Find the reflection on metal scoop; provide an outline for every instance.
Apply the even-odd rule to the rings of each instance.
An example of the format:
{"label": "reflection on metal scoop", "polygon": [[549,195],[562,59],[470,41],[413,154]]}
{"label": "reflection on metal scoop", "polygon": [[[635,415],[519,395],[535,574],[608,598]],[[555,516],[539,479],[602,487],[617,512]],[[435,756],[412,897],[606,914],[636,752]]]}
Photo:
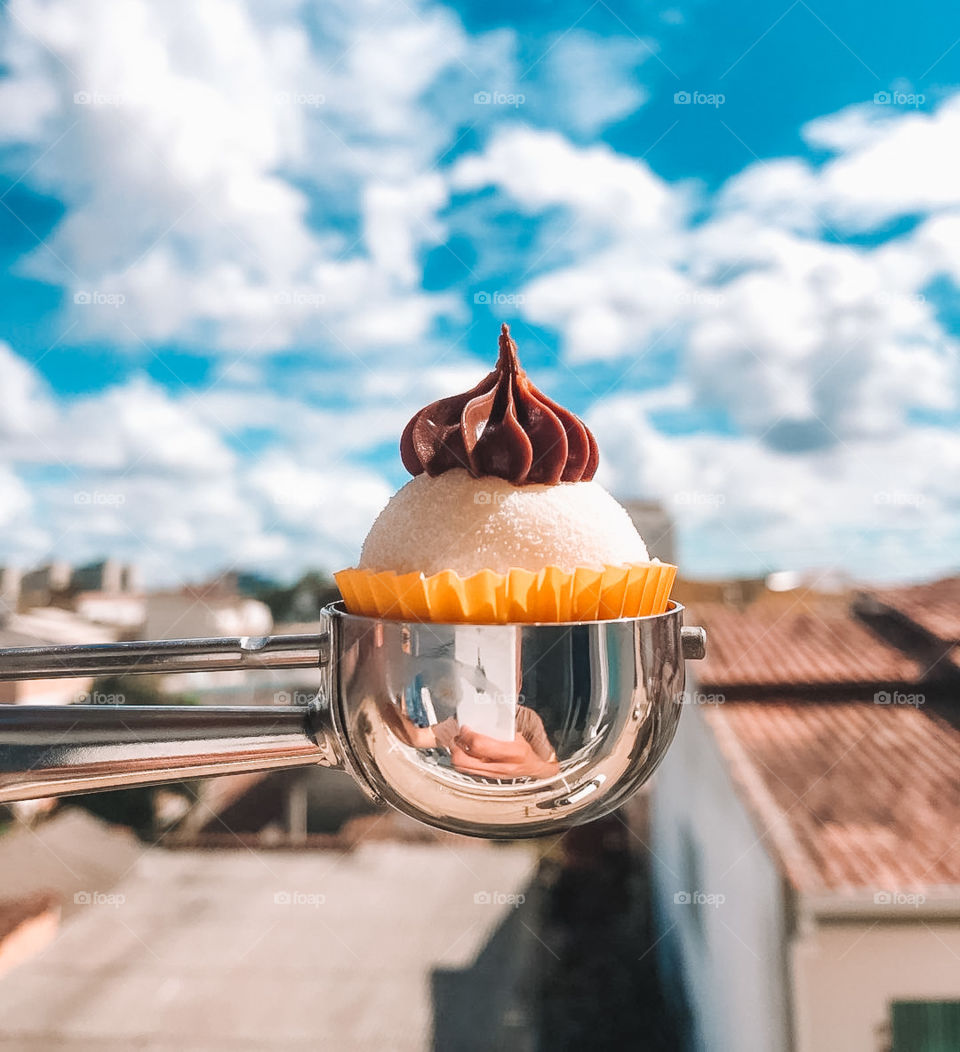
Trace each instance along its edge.
{"label": "reflection on metal scoop", "polygon": [[318,636],[148,642],[0,650],[0,680],[126,672],[171,672],[201,669],[318,667],[321,682],[316,700],[307,708],[63,707],[0,706],[0,802],[246,771],[316,764],[348,770],[371,796],[438,828],[485,837],[534,836],[598,817],[614,809],[651,775],[674,735],[682,704],[685,660],[703,657],[704,630],[682,628],[682,607],[673,603],[665,614],[634,619],[563,624],[473,625],[404,622],[353,616],[336,603],[324,610],[325,631]]}

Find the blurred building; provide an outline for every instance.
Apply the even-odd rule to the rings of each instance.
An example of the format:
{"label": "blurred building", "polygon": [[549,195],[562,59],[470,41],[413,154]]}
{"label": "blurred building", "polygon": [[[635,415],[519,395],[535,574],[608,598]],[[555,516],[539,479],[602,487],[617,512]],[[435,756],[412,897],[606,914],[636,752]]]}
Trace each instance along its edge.
{"label": "blurred building", "polygon": [[17,611],[20,597],[22,578],[22,573],[14,567],[0,567],[0,626],[6,621],[9,616]]}
{"label": "blurred building", "polygon": [[133,564],[124,564],[114,559],[106,559],[76,568],[71,573],[70,584],[72,589],[79,592],[135,593],[140,591],[139,570]]}
{"label": "blurred building", "polygon": [[107,559],[72,569],[67,562],[56,561],[25,573],[10,567],[0,568],[0,625],[18,612],[27,612],[54,606],[75,611],[83,620],[114,626],[127,631],[138,629],[144,621],[145,609],[138,568],[134,566],[113,559]]}
{"label": "blurred building", "polygon": [[145,596],[138,594],[95,591],[78,592],[73,598],[72,606],[76,613],[85,620],[104,625],[112,625],[130,635],[138,635],[146,617],[146,601]]}
{"label": "blurred building", "polygon": [[112,625],[132,633],[143,625],[146,614],[146,604],[137,567],[132,564],[125,564],[113,559],[106,559],[73,570],[71,577],[71,606],[80,616],[97,623]]}
{"label": "blurred building", "polygon": [[[218,579],[206,585],[184,587],[178,590],[153,593],[147,596],[142,636],[146,639],[161,639],[260,636],[271,633],[273,621],[269,607],[265,603],[238,594],[233,577]],[[263,701],[252,697],[254,693],[266,694],[266,704],[289,677],[275,677],[271,672],[259,671],[252,673],[243,671],[219,672],[213,671],[164,676],[161,681],[162,690],[196,693],[201,701],[218,704],[254,704]]]}
{"label": "blurred building", "polygon": [[682,976],[676,1010],[685,1017],[690,1049],[737,1052],[870,1052],[960,1048],[960,714],[957,704],[960,681],[960,584],[960,579],[917,588],[859,595],[851,603],[796,597],[788,604],[758,602],[741,611],[713,602],[693,608],[688,621],[708,628],[708,655],[689,690],[677,740],[655,779],[652,800],[658,950],[666,973]]}
{"label": "blurred building", "polygon": [[675,564],[676,560],[674,525],[671,517],[662,504],[656,501],[638,500],[626,500],[621,502],[626,509],[646,545],[649,555],[666,563]]}
{"label": "blurred building", "polygon": [[147,596],[144,629],[144,639],[196,638],[226,636],[263,635],[272,631],[272,616],[266,604],[226,589],[220,582],[205,586],[187,587],[175,591],[157,592]]}
{"label": "blurred building", "polygon": [[537,850],[528,844],[494,844],[438,834],[412,842],[368,837],[348,848],[328,850],[249,850],[167,850],[139,845],[120,878],[112,865],[73,882],[66,863],[75,856],[60,850],[65,918],[57,938],[0,980],[0,1045],[23,1052],[79,1049],[335,1049],[419,1052],[423,1049],[494,1048],[530,1052],[535,964],[543,950],[536,933],[536,903],[528,888],[536,872]]}
{"label": "blurred building", "polygon": [[19,594],[19,609],[48,606],[53,598],[69,589],[72,571],[70,565],[59,559],[22,575]]}
{"label": "blurred building", "polygon": [[[111,626],[94,624],[72,611],[56,607],[33,609],[9,616],[0,629],[0,648],[32,647],[56,644],[114,642],[118,637],[118,631]],[[43,704],[69,704],[86,700],[93,683],[93,677],[68,678],[0,682],[0,703]]]}

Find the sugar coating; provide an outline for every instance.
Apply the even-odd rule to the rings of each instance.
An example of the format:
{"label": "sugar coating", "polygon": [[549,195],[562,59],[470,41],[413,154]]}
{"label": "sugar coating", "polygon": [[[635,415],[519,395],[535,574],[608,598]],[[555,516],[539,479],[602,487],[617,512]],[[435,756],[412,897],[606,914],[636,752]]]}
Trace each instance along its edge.
{"label": "sugar coating", "polygon": [[646,547],[624,508],[596,481],[518,487],[495,477],[476,479],[463,469],[455,469],[433,478],[421,473],[395,493],[374,523],[364,543],[359,566],[370,571],[421,572],[428,575],[450,568],[464,577],[486,568],[504,574],[513,567],[538,571],[551,564],[569,572],[578,567],[649,561]]}

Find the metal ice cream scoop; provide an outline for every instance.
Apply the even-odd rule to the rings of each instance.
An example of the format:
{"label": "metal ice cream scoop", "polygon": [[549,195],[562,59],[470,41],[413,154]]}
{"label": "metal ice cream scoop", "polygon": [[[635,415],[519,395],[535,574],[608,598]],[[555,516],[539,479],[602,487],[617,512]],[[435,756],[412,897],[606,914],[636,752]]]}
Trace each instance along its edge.
{"label": "metal ice cream scoop", "polygon": [[673,602],[664,614],[631,619],[559,624],[472,625],[407,622],[350,615],[339,603],[325,608],[320,635],[138,642],[0,649],[0,680],[208,670],[318,668],[317,697],[304,707],[126,706],[122,705],[0,706],[0,803],[208,776],[317,764],[348,771],[371,797],[438,828],[489,838],[533,836],[594,819],[615,809],[651,775],[673,738],[682,706],[686,660],[704,657],[704,629],[682,627],[683,608]]}

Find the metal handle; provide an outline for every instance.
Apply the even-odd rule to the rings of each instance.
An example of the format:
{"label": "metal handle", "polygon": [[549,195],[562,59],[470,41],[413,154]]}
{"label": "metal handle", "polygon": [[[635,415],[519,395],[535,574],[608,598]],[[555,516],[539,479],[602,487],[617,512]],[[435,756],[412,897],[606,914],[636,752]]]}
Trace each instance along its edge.
{"label": "metal handle", "polygon": [[139,786],[202,777],[319,764],[338,767],[339,759],[325,734],[314,737],[312,711],[302,708],[179,706],[134,707],[112,706],[42,706],[0,705],[0,803],[128,786]]}
{"label": "metal handle", "polygon": [[702,660],[706,653],[706,633],[703,627],[681,627],[681,645],[683,658],[687,660]]}
{"label": "metal handle", "polygon": [[0,681],[58,678],[110,674],[177,673],[199,671],[268,669],[318,668],[330,661],[330,642],[329,633],[263,637],[238,637],[140,641],[102,644],[39,646],[0,650]]}
{"label": "metal handle", "polygon": [[[152,706],[142,707],[83,705],[59,706],[0,705],[0,803],[125,786],[139,786],[206,776],[257,771],[319,763],[338,767],[341,758],[329,736],[319,730],[315,738],[312,713],[304,708]],[[29,647],[0,650],[0,681],[106,675],[259,669],[319,668],[330,662],[330,634],[266,637],[237,637]]]}

